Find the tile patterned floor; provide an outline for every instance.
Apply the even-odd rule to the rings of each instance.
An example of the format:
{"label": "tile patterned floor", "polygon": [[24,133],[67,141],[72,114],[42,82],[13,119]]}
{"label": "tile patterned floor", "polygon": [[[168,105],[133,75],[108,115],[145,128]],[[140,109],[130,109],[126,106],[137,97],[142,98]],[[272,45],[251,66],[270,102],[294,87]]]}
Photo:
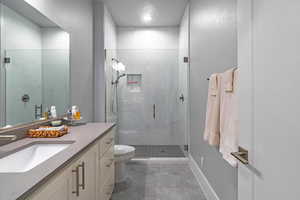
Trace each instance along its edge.
{"label": "tile patterned floor", "polygon": [[112,200],[206,200],[206,199],[197,182],[194,176],[187,163],[186,159],[178,159],[174,161],[174,159],[170,161],[166,160],[139,159],[135,159],[127,164],[128,171],[131,178],[131,182],[130,186],[126,189],[119,192],[115,191],[112,197]]}
{"label": "tile patterned floor", "polygon": [[136,158],[140,158],[159,157],[185,157],[185,156],[180,146],[176,145],[133,145],[136,149]]}

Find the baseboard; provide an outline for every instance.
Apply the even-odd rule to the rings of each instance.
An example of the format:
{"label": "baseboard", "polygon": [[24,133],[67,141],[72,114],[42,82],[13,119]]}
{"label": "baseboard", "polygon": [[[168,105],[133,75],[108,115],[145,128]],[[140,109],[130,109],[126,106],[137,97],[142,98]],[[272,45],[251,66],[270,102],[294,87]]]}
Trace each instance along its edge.
{"label": "baseboard", "polygon": [[194,159],[190,154],[189,156],[189,164],[191,169],[197,180],[205,195],[207,199],[208,200],[220,200],[216,193],[203,173]]}

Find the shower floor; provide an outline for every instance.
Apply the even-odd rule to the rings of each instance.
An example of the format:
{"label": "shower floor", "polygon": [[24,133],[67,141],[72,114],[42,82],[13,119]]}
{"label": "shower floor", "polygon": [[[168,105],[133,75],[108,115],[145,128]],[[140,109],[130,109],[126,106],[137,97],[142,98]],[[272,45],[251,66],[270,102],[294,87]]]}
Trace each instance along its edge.
{"label": "shower floor", "polygon": [[136,158],[143,158],[156,157],[160,158],[163,157],[175,157],[173,158],[181,157],[185,157],[184,153],[182,149],[179,145],[131,145],[134,146],[136,148],[135,157]]}

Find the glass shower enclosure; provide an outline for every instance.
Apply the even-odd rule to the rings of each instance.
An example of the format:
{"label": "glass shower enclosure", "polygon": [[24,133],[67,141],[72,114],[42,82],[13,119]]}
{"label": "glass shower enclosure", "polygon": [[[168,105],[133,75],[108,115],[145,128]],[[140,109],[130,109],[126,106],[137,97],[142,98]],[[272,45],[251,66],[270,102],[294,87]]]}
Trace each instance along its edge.
{"label": "glass shower enclosure", "polygon": [[[118,124],[118,143],[123,144],[132,145],[137,148],[137,157],[184,157],[184,146],[187,145],[187,140],[185,126],[185,122],[182,123],[183,117],[180,108],[185,104],[184,99],[179,97],[184,96],[181,84],[182,74],[179,66],[178,49],[162,50],[119,50],[107,50],[106,57],[106,92],[107,98],[106,115],[109,120],[115,120]],[[119,80],[118,84],[111,84],[117,76],[115,71],[111,68],[112,62],[112,58],[116,58],[126,66],[125,76]]]}

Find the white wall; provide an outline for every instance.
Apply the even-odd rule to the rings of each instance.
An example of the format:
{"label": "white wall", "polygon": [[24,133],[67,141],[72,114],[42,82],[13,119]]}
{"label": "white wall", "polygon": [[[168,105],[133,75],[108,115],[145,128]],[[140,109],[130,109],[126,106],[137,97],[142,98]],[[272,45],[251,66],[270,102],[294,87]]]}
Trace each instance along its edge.
{"label": "white wall", "polygon": [[46,16],[59,25],[70,34],[70,47],[71,85],[71,104],[75,104],[79,106],[86,121],[93,121],[94,115],[94,99],[93,90],[94,86],[93,77],[94,70],[93,63],[93,4],[92,0],[46,0],[42,1],[38,0],[25,0],[30,4]]}
{"label": "white wall", "polygon": [[187,6],[184,13],[183,17],[182,17],[179,29],[179,50],[181,57],[184,56],[189,56],[189,5],[187,5]]}
{"label": "white wall", "polygon": [[179,28],[176,26],[172,27],[162,27],[150,28],[118,27],[117,33],[118,35],[118,49],[178,49],[178,44]]}
{"label": "white wall", "polygon": [[[94,116],[95,121],[102,122],[106,120],[110,121],[109,119],[105,119],[105,113],[108,108],[104,108],[110,100],[106,94],[106,82],[107,78],[105,74],[105,66],[106,62],[105,59],[107,60],[111,59],[110,56],[116,57],[114,52],[117,48],[117,39],[116,26],[111,15],[105,5],[101,2],[95,2],[94,5],[94,62],[95,66],[94,77],[94,107],[95,111]],[[107,51],[105,56],[105,48]]]}
{"label": "white wall", "polygon": [[[218,149],[212,147],[203,141],[203,135],[205,124],[205,118],[207,97],[208,83],[207,78],[213,73],[222,72],[229,68],[237,66],[237,38],[236,15],[236,0],[229,0],[225,1],[217,0],[191,0],[190,3],[190,89],[190,129],[191,153],[194,158],[221,200],[237,200],[237,170],[229,165],[221,156]],[[204,162],[201,162],[202,158]]]}
{"label": "white wall", "polygon": [[70,106],[70,72],[69,57],[70,35],[62,29],[53,27],[54,28],[42,28],[42,67],[42,87],[43,85],[42,93],[42,97],[43,101],[44,109],[51,107],[49,106],[55,105],[57,110],[57,115],[63,115]]}
{"label": "white wall", "polygon": [[[241,136],[240,145],[249,150],[250,164],[244,168],[242,164],[239,168],[239,195],[240,199],[252,200],[271,199],[299,199],[300,191],[298,186],[300,177],[299,170],[299,145],[300,137],[299,133],[300,95],[299,91],[300,39],[299,37],[300,29],[299,19],[300,1],[284,1],[252,0],[248,1],[238,0],[239,16],[239,44],[238,53],[239,57],[240,79],[242,84],[240,88],[241,94],[240,98],[243,108],[241,111],[243,122],[241,125]],[[251,189],[248,194],[245,191]]]}
{"label": "white wall", "polygon": [[96,2],[95,0],[94,7],[94,119],[96,122],[105,121],[105,86],[104,82],[105,78],[105,52],[104,47],[105,43],[104,34],[104,17],[105,15],[104,6],[103,2]]}
{"label": "white wall", "polygon": [[110,12],[109,11],[105,5],[104,8],[104,45],[105,49],[111,49],[116,50],[117,48],[117,28],[115,23]]}
{"label": "white wall", "polygon": [[63,30],[59,28],[41,28],[42,34],[42,48],[45,49],[53,49],[60,50],[58,49],[64,50],[69,49],[70,45],[70,35],[66,32]]}

